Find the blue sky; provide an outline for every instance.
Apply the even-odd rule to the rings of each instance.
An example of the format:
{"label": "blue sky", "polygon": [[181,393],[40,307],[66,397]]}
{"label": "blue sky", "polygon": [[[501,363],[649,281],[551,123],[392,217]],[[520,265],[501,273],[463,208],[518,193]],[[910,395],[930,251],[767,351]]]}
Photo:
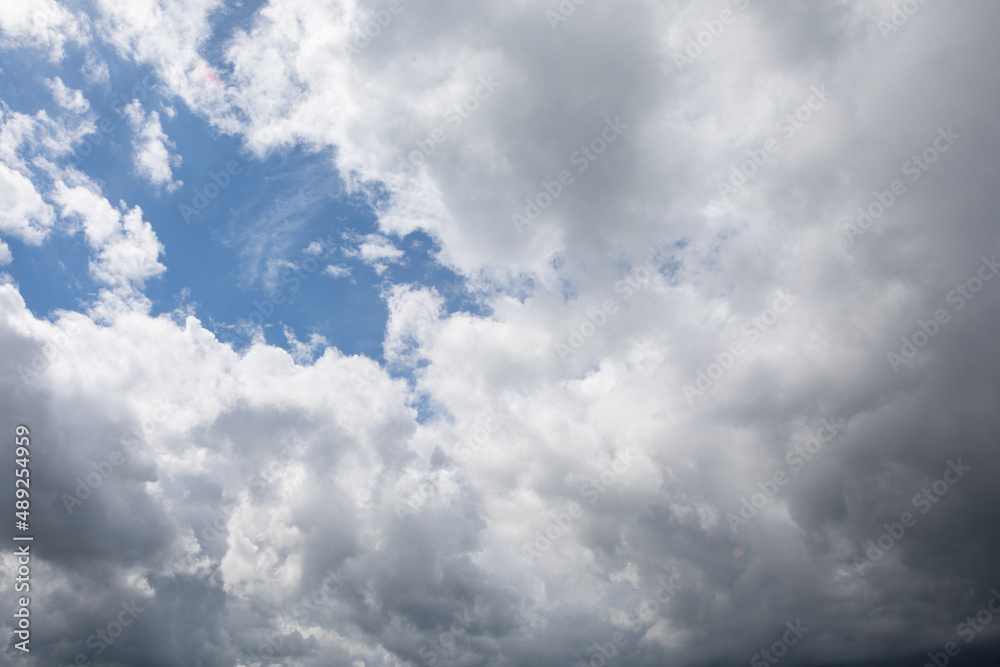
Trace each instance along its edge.
{"label": "blue sky", "polygon": [[[316,333],[347,354],[362,354],[381,360],[381,343],[388,314],[382,294],[388,285],[403,283],[432,286],[445,296],[448,311],[478,309],[457,275],[435,260],[435,240],[419,231],[390,241],[404,254],[380,272],[357,257],[344,256],[350,240],[377,232],[374,207],[379,203],[362,193],[348,194],[333,162],[332,150],[292,146],[260,160],[243,148],[240,139],[220,132],[175,100],[162,96],[154,74],[104,52],[111,76],[110,83],[88,83],[77,68],[39,61],[30,50],[7,50],[0,57],[0,95],[15,112],[34,113],[41,108],[54,117],[66,112],[54,101],[44,80],[59,76],[68,87],[83,91],[97,116],[96,131],[85,136],[68,160],[101,185],[107,199],[140,206],[164,247],[165,274],[149,282],[145,292],[152,303],[151,315],[189,309],[222,339],[242,348],[249,342],[246,333],[238,336],[238,325],[257,311],[269,314],[263,327],[266,342],[287,348],[284,326],[290,327],[300,340]],[[12,241],[17,259],[9,269],[37,316],[48,316],[56,309],[77,309],[93,299],[99,286],[87,276],[88,249],[78,234],[58,233],[40,248]],[[152,187],[135,173],[129,148],[133,132],[122,113],[128,98],[117,91],[128,91],[147,108],[160,111],[161,124],[182,161],[172,175],[184,184],[172,192]],[[195,206],[197,195],[228,176],[232,180],[202,209]],[[219,20],[224,33],[247,19],[243,10]],[[335,278],[322,272],[329,265],[349,268],[350,274]],[[310,243],[327,242],[320,256],[304,253]],[[83,58],[79,52],[70,56],[74,64]]]}

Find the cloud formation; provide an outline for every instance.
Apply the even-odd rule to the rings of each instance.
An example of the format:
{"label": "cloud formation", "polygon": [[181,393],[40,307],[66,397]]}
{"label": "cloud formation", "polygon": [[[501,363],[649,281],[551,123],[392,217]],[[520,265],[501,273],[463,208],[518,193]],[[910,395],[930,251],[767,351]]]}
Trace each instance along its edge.
{"label": "cloud formation", "polygon": [[124,108],[124,114],[134,134],[132,143],[135,154],[135,166],[140,175],[154,185],[172,192],[184,184],[180,181],[173,180],[172,169],[180,165],[182,161],[181,157],[170,152],[174,145],[163,131],[158,113],[154,111],[145,114],[139,100],[134,100]]}
{"label": "cloud formation", "polygon": [[[35,443],[32,517],[39,540],[32,592],[33,662],[186,665],[535,665],[922,664],[953,642],[969,660],[995,655],[1000,624],[977,617],[1000,584],[997,564],[998,307],[995,112],[998,7],[979,4],[715,1],[416,4],[269,0],[228,25],[222,2],[97,2],[85,17],[48,2],[46,32],[20,8],[0,9],[3,45],[58,62],[97,40],[129,66],[150,71],[184,112],[240,143],[255,169],[294,145],[327,156],[350,194],[367,200],[379,231],[345,236],[344,257],[374,267],[387,315],[380,360],[344,353],[333,339],[284,328],[286,350],[258,339],[237,351],[181,306],[154,316],[145,289],[175,261],[162,244],[173,224],[111,194],[114,187],[65,164],[95,125],[85,99],[50,75],[50,93],[67,116],[4,109],[0,149],[0,235],[36,246],[82,231],[90,274],[103,291],[76,311],[35,312],[18,284],[0,283],[0,427],[31,424]],[[139,175],[161,196],[171,197],[181,160],[155,113],[135,101],[127,107]],[[264,265],[259,249],[284,243],[301,214],[325,201],[326,179],[291,209],[232,224],[261,280],[270,283],[287,264]],[[400,238],[416,230],[434,239],[436,263],[457,272],[477,308],[452,309],[439,286],[388,280],[409,259]],[[332,259],[330,239],[295,246],[333,278],[358,275]],[[95,638],[123,615],[133,620],[113,642]],[[0,240],[0,261],[11,272],[22,254]],[[13,586],[13,558],[3,554],[0,586]]]}

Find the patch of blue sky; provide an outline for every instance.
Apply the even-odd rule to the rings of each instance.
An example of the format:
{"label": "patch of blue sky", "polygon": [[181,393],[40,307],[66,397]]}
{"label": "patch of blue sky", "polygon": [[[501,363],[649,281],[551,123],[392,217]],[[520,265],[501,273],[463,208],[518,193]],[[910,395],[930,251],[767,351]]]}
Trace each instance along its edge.
{"label": "patch of blue sky", "polygon": [[[56,106],[43,79],[59,76],[69,87],[83,90],[94,115],[111,120],[112,128],[91,134],[68,160],[97,182],[111,204],[139,205],[166,250],[160,259],[168,271],[146,283],[145,293],[153,302],[153,314],[189,309],[220,338],[242,348],[239,323],[259,320],[268,343],[289,348],[284,331],[289,326],[300,341],[316,333],[347,354],[363,354],[383,362],[381,345],[388,315],[384,295],[390,285],[402,283],[434,287],[445,297],[447,312],[464,311],[483,314],[479,303],[466,289],[462,278],[436,262],[434,240],[420,232],[389,240],[404,253],[399,260],[375,267],[348,253],[361,236],[377,233],[375,213],[365,197],[346,194],[329,152],[316,153],[294,148],[258,160],[242,149],[240,138],[220,134],[176,99],[162,99],[149,71],[124,63],[105,51],[111,81],[89,83],[80,72],[81,54],[69,50],[62,64],[51,64],[30,48],[3,52],[0,97],[14,110],[33,115],[41,107],[54,117],[70,113]],[[7,237],[16,261],[7,268],[18,282],[31,310],[41,316],[58,309],[81,310],[103,287],[89,276],[87,266],[91,253],[81,233],[67,234],[62,224],[41,246],[29,246]],[[182,161],[173,170],[173,178],[184,184],[172,192],[145,182],[135,171],[131,129],[119,110],[132,96],[139,97],[145,113],[157,111],[164,131]],[[239,23],[239,15],[227,15],[221,20]]]}

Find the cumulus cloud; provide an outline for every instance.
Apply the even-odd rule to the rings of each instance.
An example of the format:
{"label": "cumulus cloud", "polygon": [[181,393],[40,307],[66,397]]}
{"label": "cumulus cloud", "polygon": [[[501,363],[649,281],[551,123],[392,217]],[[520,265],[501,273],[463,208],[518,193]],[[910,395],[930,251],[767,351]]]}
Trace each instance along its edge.
{"label": "cumulus cloud", "polygon": [[101,58],[93,53],[89,53],[83,67],[82,72],[86,80],[90,83],[107,85],[110,81],[110,73],[107,63]]}
{"label": "cumulus cloud", "polygon": [[[39,664],[70,664],[98,625],[135,600],[144,615],[108,655],[125,663],[230,665],[272,661],[307,667],[330,664],[700,665],[763,663],[790,627],[807,628],[795,644],[779,647],[788,664],[914,664],[951,642],[997,587],[996,415],[1000,253],[993,203],[998,92],[989,83],[999,9],[991,5],[886,4],[713,2],[414,4],[384,15],[379,5],[276,0],[264,4],[208,55],[216,2],[99,2],[94,24],[124,58],[155,69],[168,90],[215,127],[236,134],[259,158],[290,144],[328,154],[353,193],[369,197],[380,232],[348,238],[343,252],[381,274],[406,257],[390,238],[421,229],[441,248],[435,259],[458,273],[475,301],[475,312],[453,310],[435,287],[385,284],[384,367],[312,333],[305,342],[286,329],[287,351],[258,340],[240,353],[217,340],[196,317],[152,316],[142,308],[35,316],[15,285],[0,284],[0,389],[8,433],[16,421],[37,425],[37,531],[48,539],[33,603]],[[79,224],[93,253],[91,274],[122,295],[163,272],[162,246],[138,207],[113,206],[92,182],[61,180],[50,197],[62,216]],[[24,158],[3,156],[11,214],[0,232],[40,243],[51,224]],[[973,660],[996,653],[996,625],[983,627],[961,651]],[[137,129],[160,118],[132,105]],[[270,243],[283,230],[271,225],[253,232]],[[0,571],[0,585],[12,586],[9,557]]]}
{"label": "cumulus cloud", "polygon": [[138,173],[156,187],[172,191],[180,187],[183,183],[173,179],[172,169],[180,166],[182,160],[181,156],[171,152],[175,145],[163,131],[158,112],[152,110],[146,115],[139,100],[134,100],[123,109],[133,133],[132,147],[135,153],[135,167]]}
{"label": "cumulus cloud", "polygon": [[32,3],[8,3],[0,11],[0,30],[3,34],[1,43],[6,47],[27,46],[47,50],[49,59],[55,63],[65,58],[65,48],[68,42],[85,46],[90,40],[88,20],[83,16],[75,14],[55,0],[39,0]]}
{"label": "cumulus cloud", "polygon": [[356,258],[369,265],[380,275],[387,269],[389,264],[398,263],[403,259],[405,253],[394,245],[391,240],[381,234],[370,234],[359,237],[348,235],[347,239],[356,243],[355,247],[343,249],[345,256]]}
{"label": "cumulus cloud", "polygon": [[24,175],[10,168],[6,164],[0,163],[0,230],[6,233],[20,238],[26,242],[36,244],[41,243],[52,227],[54,220],[52,208],[42,198],[31,181]]}
{"label": "cumulus cloud", "polygon": [[89,103],[83,95],[82,91],[68,88],[58,76],[54,78],[46,80],[46,83],[52,93],[54,100],[61,106],[71,111],[80,112],[86,112],[90,107]]}
{"label": "cumulus cloud", "polygon": [[79,221],[89,246],[97,253],[90,263],[90,270],[94,278],[116,289],[128,292],[133,288],[141,287],[146,280],[162,273],[167,268],[157,260],[163,248],[149,222],[142,220],[142,212],[138,205],[128,210],[123,201],[117,210],[91,184],[72,186],[59,182],[52,198],[61,208],[61,216]]}
{"label": "cumulus cloud", "polygon": [[200,53],[211,35],[211,15],[224,7],[220,0],[175,0],[166,5],[159,0],[139,0],[125,4],[112,0],[100,0],[96,3],[95,30],[122,56],[140,63],[153,66],[166,86],[193,108],[214,108],[227,127],[234,130],[236,126],[226,110],[227,91],[220,86],[218,76]]}
{"label": "cumulus cloud", "polygon": [[350,267],[339,265],[328,265],[324,268],[323,273],[334,278],[348,277],[351,276],[351,271]]}

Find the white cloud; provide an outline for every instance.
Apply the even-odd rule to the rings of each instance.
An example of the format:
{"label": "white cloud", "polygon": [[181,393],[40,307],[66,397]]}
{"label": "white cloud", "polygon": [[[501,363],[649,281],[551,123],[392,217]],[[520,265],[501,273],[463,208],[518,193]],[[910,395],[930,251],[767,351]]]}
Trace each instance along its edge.
{"label": "white cloud", "polygon": [[[217,606],[193,616],[198,634],[166,611],[156,635],[144,646],[181,664],[235,664],[270,631],[282,630],[288,651],[334,664],[411,662],[465,610],[482,620],[458,642],[466,661],[574,665],[658,591],[657,576],[678,575],[682,592],[641,614],[620,663],[702,665],[753,655],[787,619],[810,615],[820,629],[793,659],[861,662],[950,633],[968,605],[968,589],[992,587],[997,568],[974,554],[997,517],[988,475],[911,534],[864,579],[852,575],[851,557],[959,452],[989,467],[995,458],[997,342],[1000,291],[986,291],[922,352],[910,374],[893,374],[884,356],[997,246],[992,190],[983,186],[997,155],[995,90],[982,84],[998,9],[925,5],[891,41],[883,40],[867,9],[835,1],[789,7],[755,2],[683,73],[672,57],[725,4],[585,2],[554,32],[539,6],[519,3],[410,5],[360,54],[343,53],[372,13],[357,4],[267,2],[225,51],[234,73],[223,80],[199,55],[216,2],[179,2],[157,17],[157,2],[103,3],[103,31],[124,55],[157,68],[168,89],[220,127],[240,131],[254,149],[297,143],[315,150],[336,147],[337,166],[355,189],[380,180],[389,193],[376,207],[382,233],[350,238],[346,254],[383,271],[404,255],[386,235],[421,228],[436,238],[445,262],[461,272],[484,314],[450,313],[436,290],[407,285],[388,286],[384,358],[407,379],[393,380],[373,362],[285,332],[291,354],[259,342],[238,355],[189,317],[182,324],[132,311],[101,326],[69,314],[52,323],[33,317],[12,285],[0,286],[0,340],[8,376],[75,320],[80,326],[25,400],[1,382],[4,400],[53,428],[50,483],[70,487],[125,426],[149,418],[159,397],[171,408],[134,465],[122,468],[88,503],[101,510],[63,523],[71,566],[152,572],[160,609],[203,609],[177,599],[191,589]],[[79,218],[96,255],[91,271],[114,287],[159,274],[159,243],[138,209],[115,208],[90,186],[60,183],[54,197],[64,214]],[[852,247],[839,225],[885,187],[942,123],[952,123],[964,138]],[[762,488],[826,416],[850,424],[736,535],[723,518]],[[333,566],[351,573],[342,595],[304,621],[291,609]],[[780,142],[726,206],[714,201],[718,184],[774,137]],[[822,83],[834,96],[789,138],[774,125]],[[553,200],[519,236],[509,220],[544,194]],[[797,295],[796,307],[772,322],[764,315],[778,287]],[[715,362],[711,387],[693,408],[682,390]],[[37,614],[64,602],[55,583],[40,592]],[[420,166],[410,174],[404,162],[440,128]],[[69,572],[87,600],[102,579]],[[613,143],[598,142],[608,121],[629,125]],[[603,146],[601,158],[579,164],[581,146]],[[636,462],[622,473],[607,472],[626,450]],[[88,636],[93,615],[76,610],[71,619]],[[490,74],[502,83],[496,93],[475,95]],[[257,235],[271,245],[282,232],[269,222]],[[540,544],[544,553],[525,563],[521,548]],[[302,446],[289,460],[277,460],[285,442]],[[584,510],[559,530],[571,501]],[[720,361],[735,342],[745,347],[736,360]],[[890,610],[876,628],[869,622],[872,609]],[[206,521],[218,521],[218,540],[205,537]],[[161,584],[184,573],[184,587]],[[907,624],[889,617],[904,606]],[[574,182],[556,186],[564,168]]]}
{"label": "white cloud", "polygon": [[389,362],[413,364],[416,360],[416,354],[425,354],[432,346],[431,336],[436,332],[443,307],[443,300],[433,290],[413,289],[403,286],[395,286],[388,297],[390,314],[386,329],[385,349],[384,354]]}
{"label": "white cloud", "polygon": [[[122,57],[153,66],[158,76],[168,88],[177,94],[192,108],[213,108],[222,117],[226,115],[225,106],[226,92],[218,77],[199,53],[211,33],[209,18],[212,13],[223,8],[225,4],[219,0],[172,0],[165,6],[161,0],[138,0],[126,3],[113,0],[100,0],[97,4],[99,15],[93,20],[98,32],[115,47]],[[233,127],[232,121],[227,121],[227,125]]]}
{"label": "white cloud", "polygon": [[0,231],[18,237],[28,243],[40,244],[48,234],[54,224],[54,216],[51,208],[42,198],[30,180],[20,173],[9,168],[6,164],[0,163]]}
{"label": "white cloud", "polygon": [[373,267],[380,276],[387,268],[389,264],[399,263],[404,256],[404,252],[393,244],[391,240],[380,234],[369,234],[359,237],[348,235],[348,239],[357,243],[356,247],[343,249],[345,256],[356,258]]}
{"label": "white cloud", "polygon": [[99,56],[93,53],[88,53],[86,60],[82,69],[82,72],[86,81],[92,84],[102,84],[106,86],[110,83],[110,75],[107,63]]}
{"label": "white cloud", "polygon": [[51,79],[46,79],[46,84],[49,88],[55,101],[64,108],[74,112],[81,113],[90,109],[90,105],[87,99],[83,95],[82,91],[68,88],[58,76]]}
{"label": "white cloud", "polygon": [[[219,342],[192,317],[181,323],[134,313],[101,327],[77,314],[61,313],[55,323],[33,318],[13,286],[0,286],[0,339],[6,352],[3,369],[30,398],[29,408],[18,416],[31,425],[37,441],[50,441],[55,463],[48,481],[56,498],[76,493],[77,478],[93,471],[90,461],[104,463],[115,448],[127,459],[70,515],[62,501],[35,509],[38,522],[50,521],[95,562],[130,544],[132,562],[127,571],[77,590],[65,576],[48,576],[32,593],[33,612],[41,614],[78,593],[89,602],[71,605],[62,629],[75,652],[94,630],[87,625],[123,598],[149,602],[149,619],[167,609],[158,577],[182,578],[199,589],[209,585],[231,613],[197,621],[203,632],[230,634],[224,649],[231,658],[259,648],[260,639],[246,630],[267,626],[280,613],[292,627],[306,634],[319,617],[306,624],[292,607],[328,570],[343,563],[344,547],[378,555],[379,534],[398,525],[386,501],[376,501],[373,491],[378,485],[394,496],[399,458],[416,426],[405,400],[405,386],[380,372],[366,373],[371,362],[327,349],[313,365],[299,367],[285,351],[257,345],[241,357]],[[372,656],[386,653],[375,641],[351,631],[348,642],[322,631],[319,636],[326,656]],[[193,665],[201,660],[203,648],[198,640],[170,654]],[[349,566],[352,588],[362,589],[367,566],[364,558]],[[47,363],[32,371],[29,359],[45,345],[51,346]],[[139,446],[126,450],[120,440],[137,428]],[[160,651],[164,626],[149,637],[151,651]],[[20,370],[8,362],[25,353],[29,364]],[[314,336],[302,349],[306,354],[324,345]],[[364,374],[374,379],[355,388],[350,378]],[[206,529],[220,518],[221,541]],[[47,423],[38,417],[49,409],[61,412]],[[12,398],[10,383],[2,383],[4,402]],[[108,514],[122,516],[112,523],[93,519]],[[51,646],[42,630],[35,638],[42,647]],[[261,501],[273,496],[287,499],[278,505]],[[224,502],[231,517],[219,512]],[[293,456],[282,456],[286,443]],[[208,582],[213,570],[221,577]]]}
{"label": "white cloud", "polygon": [[48,50],[50,61],[57,62],[65,58],[65,47],[70,41],[83,46],[89,42],[89,28],[86,18],[72,13],[63,6],[54,0],[36,0],[30,3],[5,2],[0,9],[0,29],[3,33],[0,43],[7,48],[14,46],[30,46]]}
{"label": "white cloud", "polygon": [[9,264],[13,261],[13,257],[9,247],[3,240],[0,240],[0,266]]}
{"label": "white cloud", "polygon": [[284,326],[284,335],[289,345],[291,355],[297,364],[311,364],[319,353],[329,347],[329,341],[324,337],[316,333],[312,333],[307,341],[301,341],[296,338],[293,330],[290,327]]}
{"label": "white cloud", "polygon": [[52,198],[61,208],[61,216],[80,219],[88,243],[97,253],[90,263],[90,270],[94,277],[120,292],[129,293],[135,288],[140,288],[146,279],[162,274],[167,268],[157,260],[163,248],[149,222],[143,221],[141,209],[137,206],[129,210],[122,202],[121,210],[115,209],[91,184],[71,187],[59,181]]}
{"label": "white cloud", "polygon": [[50,117],[44,109],[32,115],[12,111],[4,104],[0,104],[0,160],[27,178],[43,177],[59,171],[58,167],[54,164],[80,147],[86,136],[95,130],[95,113],[62,114],[54,118]]}
{"label": "white cloud", "polygon": [[324,268],[323,273],[334,278],[348,277],[351,276],[351,271],[350,267],[339,265],[329,265]]}
{"label": "white cloud", "polygon": [[134,100],[123,110],[133,133],[132,147],[135,152],[135,165],[137,172],[154,186],[164,188],[168,191],[174,191],[182,185],[181,181],[173,179],[172,169],[178,167],[183,159],[170,151],[176,146],[163,131],[158,113],[154,111],[144,114],[140,101]]}

